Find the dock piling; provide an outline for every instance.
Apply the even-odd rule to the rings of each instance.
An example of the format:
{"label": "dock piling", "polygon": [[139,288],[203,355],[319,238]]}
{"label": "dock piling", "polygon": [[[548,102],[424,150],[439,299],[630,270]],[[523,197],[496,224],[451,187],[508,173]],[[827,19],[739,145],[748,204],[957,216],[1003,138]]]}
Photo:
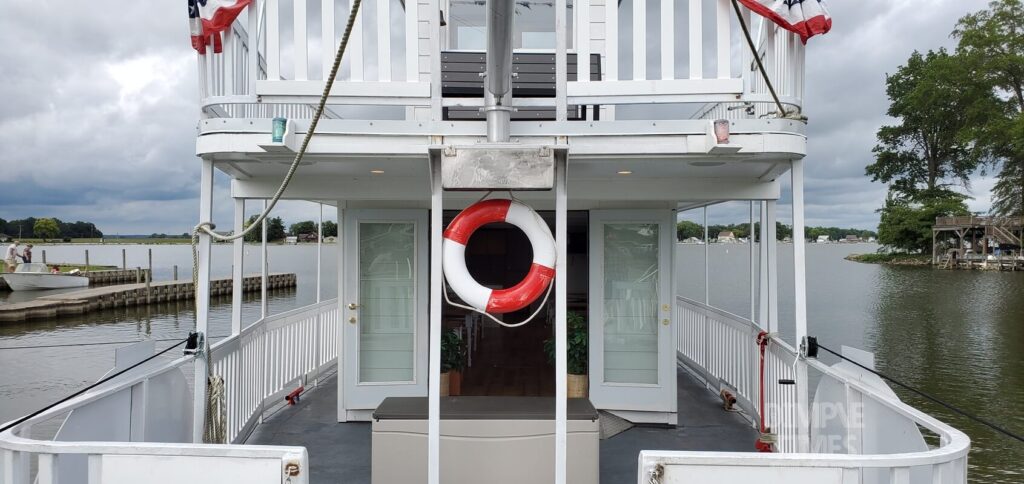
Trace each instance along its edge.
{"label": "dock piling", "polygon": [[45,249],[41,251],[42,263],[45,264],[47,263],[46,251]]}
{"label": "dock piling", "polygon": [[141,267],[136,267],[136,284],[138,284],[142,282],[141,277]]}
{"label": "dock piling", "polygon": [[122,248],[122,270],[127,270],[126,259],[126,249]]}
{"label": "dock piling", "polygon": [[176,281],[178,280],[178,267],[179,266],[175,265],[173,267],[173,280]]}
{"label": "dock piling", "polygon": [[85,272],[89,272],[90,261],[89,256],[89,251],[87,248],[85,251]]}

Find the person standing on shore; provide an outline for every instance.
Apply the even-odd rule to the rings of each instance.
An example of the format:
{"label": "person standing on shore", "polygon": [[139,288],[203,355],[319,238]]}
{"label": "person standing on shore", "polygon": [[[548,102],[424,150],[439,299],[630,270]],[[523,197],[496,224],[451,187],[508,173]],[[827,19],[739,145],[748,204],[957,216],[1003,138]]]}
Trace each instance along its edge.
{"label": "person standing on shore", "polygon": [[20,241],[15,240],[7,249],[5,257],[5,260],[7,272],[14,272],[17,266],[17,261],[18,253],[17,249]]}
{"label": "person standing on shore", "polygon": [[21,256],[23,263],[27,264],[32,262],[32,252],[33,244],[27,244],[26,248],[23,251]]}

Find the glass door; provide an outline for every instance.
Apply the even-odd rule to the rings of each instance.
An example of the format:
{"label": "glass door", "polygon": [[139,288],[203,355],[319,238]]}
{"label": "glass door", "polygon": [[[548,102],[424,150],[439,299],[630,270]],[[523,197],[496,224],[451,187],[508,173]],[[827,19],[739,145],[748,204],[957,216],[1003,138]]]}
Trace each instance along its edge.
{"label": "glass door", "polygon": [[673,242],[672,212],[668,210],[595,210],[590,215],[590,372],[591,400],[600,409],[646,412],[676,412],[676,389],[674,343],[672,322],[671,270]]}
{"label": "glass door", "polygon": [[426,380],[427,324],[427,261],[426,238],[427,212],[423,210],[365,210],[353,209],[346,212],[344,232],[344,297],[341,308],[344,331],[344,400],[347,411],[372,410],[387,396],[425,396],[427,392]]}

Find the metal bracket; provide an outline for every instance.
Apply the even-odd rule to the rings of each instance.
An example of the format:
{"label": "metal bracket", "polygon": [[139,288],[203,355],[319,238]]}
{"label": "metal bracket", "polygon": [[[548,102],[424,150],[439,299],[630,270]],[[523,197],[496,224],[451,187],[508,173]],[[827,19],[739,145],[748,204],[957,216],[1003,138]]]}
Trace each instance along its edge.
{"label": "metal bracket", "polygon": [[435,147],[441,151],[442,186],[447,190],[551,190],[554,186],[554,165],[556,154],[560,149],[563,153],[568,148],[537,145],[524,145],[516,143],[481,143],[476,145]]}
{"label": "metal bracket", "polygon": [[183,352],[186,356],[192,355],[197,356],[201,356],[204,354],[205,342],[205,337],[203,333],[199,332],[191,332],[188,337]]}

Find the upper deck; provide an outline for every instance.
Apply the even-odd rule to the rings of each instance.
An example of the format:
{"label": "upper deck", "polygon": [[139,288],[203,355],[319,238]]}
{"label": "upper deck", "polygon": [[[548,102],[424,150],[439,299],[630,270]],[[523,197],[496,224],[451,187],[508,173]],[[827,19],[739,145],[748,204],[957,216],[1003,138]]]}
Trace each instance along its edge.
{"label": "upper deck", "polygon": [[[702,138],[711,119],[732,119],[734,133],[753,136],[741,139],[741,153],[788,159],[804,155],[803,121],[779,118],[765,81],[756,67],[729,0],[696,0],[669,2],[582,0],[517,2],[511,133],[515,141],[570,144],[570,155],[621,156],[622,139],[609,136],[636,135],[628,144],[633,153],[672,156],[710,153]],[[337,78],[326,104],[324,136],[360,135],[371,139],[352,147],[370,154],[425,154],[425,146],[470,141],[487,133],[479,111],[483,106],[484,2],[436,0],[367,0],[361,7]],[[256,145],[237,145],[237,134],[270,131],[270,117],[295,119],[300,133],[320,97],[349,13],[350,2],[256,0],[224,36],[224,52],[199,57],[202,118],[197,154],[213,158],[225,153],[261,153]],[[788,113],[800,113],[803,95],[804,49],[798,37],[741,9],[743,22],[749,26],[772,83]]]}

